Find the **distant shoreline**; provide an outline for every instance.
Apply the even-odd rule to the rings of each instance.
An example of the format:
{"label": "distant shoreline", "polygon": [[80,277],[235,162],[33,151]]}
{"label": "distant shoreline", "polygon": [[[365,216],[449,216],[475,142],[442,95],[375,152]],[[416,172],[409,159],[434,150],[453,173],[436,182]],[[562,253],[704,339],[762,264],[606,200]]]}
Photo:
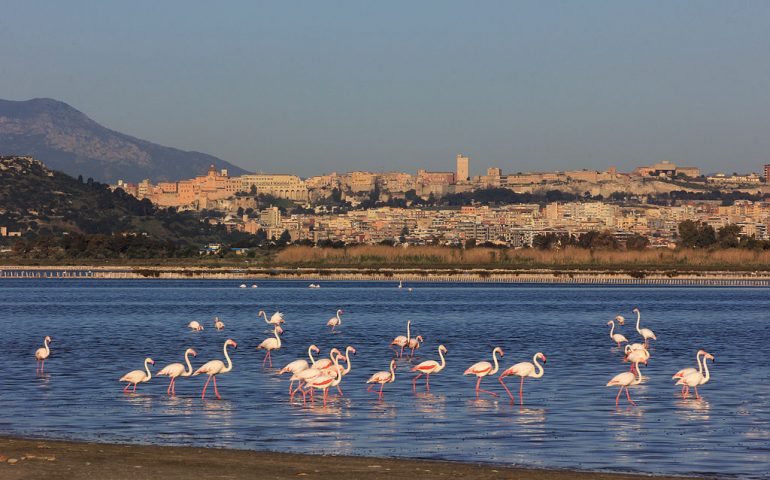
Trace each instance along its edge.
{"label": "distant shoreline", "polygon": [[212,448],[117,444],[18,438],[3,436],[0,440],[0,477],[10,479],[37,478],[66,478],[72,480],[89,480],[100,478],[135,480],[139,478],[172,480],[195,478],[218,478],[225,473],[228,478],[316,479],[337,478],[366,478],[370,480],[401,478],[426,479],[451,478],[545,480],[589,479],[606,480],[614,479],[629,480],[652,478],[659,480],[680,479],[685,477],[656,476],[645,474],[607,473],[553,469],[542,469],[487,465],[473,463],[413,459],[318,455]]}
{"label": "distant shoreline", "polygon": [[710,271],[635,270],[631,271],[599,269],[498,269],[476,268],[360,268],[232,267],[162,266],[103,266],[91,265],[69,266],[42,266],[0,265],[0,279],[27,279],[34,278],[60,280],[84,278],[101,279],[199,279],[238,280],[248,282],[270,279],[311,281],[457,282],[482,283],[633,285],[690,285],[713,286],[770,286],[770,272]]}

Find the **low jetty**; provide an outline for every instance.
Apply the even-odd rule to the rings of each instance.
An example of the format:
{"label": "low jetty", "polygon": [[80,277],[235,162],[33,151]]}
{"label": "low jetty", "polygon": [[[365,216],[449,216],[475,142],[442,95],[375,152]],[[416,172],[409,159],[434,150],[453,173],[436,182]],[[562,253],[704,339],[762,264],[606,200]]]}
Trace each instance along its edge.
{"label": "low jetty", "polygon": [[206,448],[138,445],[122,445],[79,442],[6,438],[0,437],[0,479],[25,479],[36,478],[78,480],[109,479],[119,480],[156,479],[171,480],[197,478],[261,479],[294,479],[365,478],[372,480],[401,478],[420,479],[445,479],[454,478],[539,480],[594,479],[601,480],[670,479],[683,477],[655,477],[641,475],[518,468],[441,461],[343,456],[327,456]]}
{"label": "low jetty", "polygon": [[457,269],[348,268],[294,268],[288,267],[258,268],[158,266],[73,266],[61,267],[39,266],[0,266],[0,279],[197,279],[248,280],[271,279],[317,281],[325,280],[348,281],[474,282],[479,283],[570,284],[706,286],[770,287],[770,272],[702,271],[639,271],[569,270]]}

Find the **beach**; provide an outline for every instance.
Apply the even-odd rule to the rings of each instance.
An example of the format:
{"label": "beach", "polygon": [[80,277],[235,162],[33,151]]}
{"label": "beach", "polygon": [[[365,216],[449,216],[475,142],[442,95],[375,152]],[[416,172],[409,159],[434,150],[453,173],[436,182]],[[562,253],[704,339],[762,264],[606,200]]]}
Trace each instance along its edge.
{"label": "beach", "polygon": [[[39,478],[76,480],[111,479],[127,479],[134,480],[162,478],[166,480],[197,478],[224,478],[233,479],[250,478],[291,479],[366,478],[370,480],[399,478],[428,479],[451,478],[544,480],[581,479],[626,479],[651,478],[647,475],[642,475],[517,468],[466,463],[390,458],[293,454],[226,449],[162,446],[109,444],[0,437],[0,478],[8,480]],[[655,479],[681,478],[660,476]]]}

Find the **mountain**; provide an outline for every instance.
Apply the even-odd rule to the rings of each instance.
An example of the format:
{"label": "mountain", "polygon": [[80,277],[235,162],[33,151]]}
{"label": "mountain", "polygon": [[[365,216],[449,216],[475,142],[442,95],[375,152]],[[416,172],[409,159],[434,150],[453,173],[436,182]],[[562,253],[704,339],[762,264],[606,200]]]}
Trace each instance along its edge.
{"label": "mountain", "polygon": [[12,231],[20,231],[24,237],[51,236],[62,238],[62,233],[86,235],[129,236],[146,238],[159,242],[172,242],[186,244],[216,238],[219,232],[190,213],[158,208],[148,200],[139,200],[121,190],[112,191],[104,184],[91,181],[83,182],[62,173],[48,169],[43,163],[30,157],[0,156],[0,226],[5,226]]}
{"label": "mountain", "polygon": [[115,131],[102,126],[68,104],[53,99],[40,98],[24,101],[0,100],[0,155],[30,155],[42,161],[51,168],[75,176],[91,177],[97,180],[111,183],[118,179],[134,182],[147,178],[157,181],[185,179],[204,174],[210,165],[214,164],[218,169],[226,168],[231,175],[240,175],[247,172],[241,168],[213,156],[198,152],[186,151],[160,145]]}

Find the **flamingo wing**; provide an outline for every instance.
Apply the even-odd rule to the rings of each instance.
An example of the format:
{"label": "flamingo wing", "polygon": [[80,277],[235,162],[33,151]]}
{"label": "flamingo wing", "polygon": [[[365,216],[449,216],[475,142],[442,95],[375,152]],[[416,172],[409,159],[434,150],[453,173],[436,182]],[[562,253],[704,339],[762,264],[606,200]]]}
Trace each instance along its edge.
{"label": "flamingo wing", "polygon": [[510,374],[524,377],[530,375],[534,373],[535,369],[534,365],[530,362],[521,362],[516,364],[509,368],[506,372],[510,371]]}
{"label": "flamingo wing", "polygon": [[180,363],[172,363],[165,367],[156,374],[160,375],[179,376],[184,370],[184,366]]}
{"label": "flamingo wing", "polygon": [[412,368],[411,371],[430,372],[436,369],[439,365],[439,363],[433,360],[429,360],[421,363]]}
{"label": "flamingo wing", "polygon": [[145,372],[142,370],[135,370],[129,372],[122,377],[121,377],[119,381],[126,381],[132,383],[136,383],[140,381],[145,378]]}
{"label": "flamingo wing", "polygon": [[475,364],[468,368],[464,373],[464,375],[476,375],[478,376],[487,374],[492,369],[492,365],[487,361],[483,361]]}
{"label": "flamingo wing", "polygon": [[384,383],[389,381],[390,377],[390,372],[381,371],[376,373],[371,376],[367,382],[368,383]]}
{"label": "flamingo wing", "polygon": [[635,377],[633,373],[629,372],[626,372],[619,374],[612,378],[605,386],[625,386],[630,385],[633,381]]}
{"label": "flamingo wing", "polygon": [[681,370],[676,373],[672,376],[672,379],[677,379],[682,378],[698,371],[694,368],[690,367]]}
{"label": "flamingo wing", "polygon": [[223,362],[219,360],[213,360],[206,363],[196,370],[192,375],[195,376],[201,374],[207,374],[212,375],[218,373],[226,367]]}

